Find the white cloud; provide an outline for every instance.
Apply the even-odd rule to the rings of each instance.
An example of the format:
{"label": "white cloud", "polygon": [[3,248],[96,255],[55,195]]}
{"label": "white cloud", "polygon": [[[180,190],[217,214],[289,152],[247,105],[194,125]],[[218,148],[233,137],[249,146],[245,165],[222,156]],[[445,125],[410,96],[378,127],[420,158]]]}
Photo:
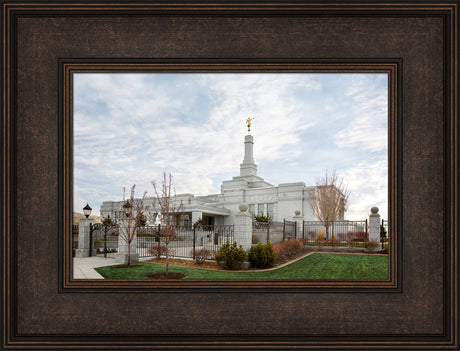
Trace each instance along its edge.
{"label": "white cloud", "polygon": [[337,146],[341,148],[346,147],[351,148],[355,147],[372,152],[375,152],[387,150],[388,144],[388,96],[386,88],[380,84],[377,88],[375,82],[365,75],[353,81],[348,90],[347,95],[352,98],[354,105],[352,110],[351,119],[347,128],[340,131],[335,135],[334,139]]}
{"label": "white cloud", "polygon": [[344,172],[340,175],[343,179],[350,193],[350,199],[346,217],[350,219],[355,219],[366,218],[372,207],[377,206],[382,219],[388,219],[388,167],[388,161],[384,158],[372,159],[360,163]]}
{"label": "white cloud", "polygon": [[[259,174],[275,184],[292,181],[304,181],[319,164],[312,164],[314,159],[334,166],[342,160],[344,151],[356,158],[358,154],[363,161],[362,150],[383,152],[386,148],[386,97],[381,99],[382,89],[376,87],[375,78],[356,75],[350,85],[348,77],[340,76],[331,84],[324,80],[325,75],[293,74],[220,74],[170,75],[80,74],[75,77],[74,150],[75,208],[90,200],[95,210],[102,201],[120,199],[123,185],[128,189],[135,183],[138,196],[145,190],[152,194],[151,180],[160,178],[164,170],[173,173],[177,193],[186,192],[203,195],[220,192],[220,183],[238,174],[244,151],[243,140],[247,132],[245,121],[248,116],[255,118],[251,133],[255,137],[254,154],[259,167],[273,163],[270,174]],[[353,185],[364,181],[349,169],[349,174],[354,176]],[[294,165],[301,179],[292,179]]]}

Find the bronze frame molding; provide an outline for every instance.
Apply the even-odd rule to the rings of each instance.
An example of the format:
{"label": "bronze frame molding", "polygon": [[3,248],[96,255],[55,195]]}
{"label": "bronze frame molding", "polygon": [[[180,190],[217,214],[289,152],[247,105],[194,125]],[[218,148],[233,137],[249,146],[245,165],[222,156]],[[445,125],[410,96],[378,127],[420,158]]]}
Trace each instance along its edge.
{"label": "bronze frame molding", "polygon": [[[414,1],[385,3],[378,1],[352,3],[257,2],[247,3],[189,3],[169,1],[163,3],[61,2],[4,2],[2,6],[3,36],[2,72],[3,124],[1,137],[3,174],[1,191],[2,199],[2,348],[7,349],[261,349],[412,349],[458,349],[458,118],[458,1],[450,0],[440,4]],[[67,117],[72,106],[67,93],[72,85],[66,74],[76,69],[119,69],[134,64],[134,69],[191,70],[216,65],[217,70],[245,70],[253,61],[257,69],[305,71],[325,67],[341,70],[345,66],[361,69],[366,65],[393,66],[390,112],[394,112],[394,131],[390,129],[390,178],[390,218],[398,250],[392,256],[394,273],[388,285],[378,282],[351,287],[343,282],[283,282],[274,287],[272,281],[248,288],[234,283],[233,287],[202,284],[154,287],[163,291],[152,291],[142,283],[128,287],[112,282],[78,282],[70,280],[66,239],[69,232],[69,126]],[[189,306],[189,315],[166,314],[158,325],[145,305],[134,304],[139,321],[132,319],[135,330],[117,325],[112,312],[84,310],[94,319],[86,320],[87,325],[76,325],[72,319],[82,318],[81,300],[97,303],[102,296],[110,307],[120,300],[119,308],[129,315],[131,311],[123,301],[132,293],[141,301],[169,296],[177,305],[195,297]],[[356,53],[348,51],[319,20],[364,40],[375,37],[376,23],[402,24],[398,31],[388,26],[386,41],[355,45]],[[176,33],[171,42],[161,36],[156,43],[160,49],[131,46],[120,28],[135,28],[133,34],[141,41],[142,28],[136,24],[157,28],[160,35]],[[97,28],[109,29],[100,36],[119,40],[113,49],[100,41],[93,43],[74,41],[62,45],[62,38],[72,37],[71,26],[78,17],[87,31],[78,33],[88,39]],[[240,33],[237,24],[253,29],[261,44],[255,48],[248,45],[256,43],[248,35],[240,44],[218,33]],[[225,325],[215,324],[220,320],[207,307],[209,299],[228,302],[228,311],[216,303],[214,310],[224,314]],[[374,312],[359,318],[369,307],[363,304],[378,298],[395,319],[383,314],[380,308],[371,308]],[[324,47],[338,48],[330,54],[324,51],[315,38],[304,38],[300,29],[313,33],[324,33]],[[275,30],[266,35],[263,21],[301,41],[284,43]],[[417,286],[411,274],[431,274],[425,287]],[[26,228],[30,228],[32,213],[38,216],[36,237],[26,235]],[[223,20],[215,37],[204,30],[215,20]],[[197,30],[206,42],[202,48],[187,34]],[[397,307],[406,311],[404,324],[398,332],[389,324],[402,322]],[[331,318],[331,326],[316,327],[332,316],[343,319],[340,329]],[[441,242],[424,236],[436,227]],[[279,333],[267,333],[264,323],[273,323]],[[215,38],[233,46],[234,54],[225,50]],[[381,48],[403,54],[384,58]],[[442,58],[434,39],[442,35]],[[416,296],[417,309],[394,301],[413,302]],[[46,259],[39,254],[50,251],[56,258]],[[335,302],[337,311],[330,309],[325,298]],[[170,31],[163,33],[158,25],[166,23]],[[414,41],[409,40],[403,30],[407,26]],[[377,332],[374,323],[383,321],[382,329]],[[46,309],[34,305],[34,299],[39,299]],[[317,302],[315,315],[308,300]],[[126,19],[135,19],[134,27],[128,27]],[[356,301],[353,307],[346,305],[344,299]],[[24,248],[35,250],[33,255],[25,255]],[[50,209],[38,207],[40,200],[44,201]],[[173,325],[181,325],[183,332],[172,330]],[[433,209],[432,218],[421,217]],[[95,311],[104,318],[95,322]],[[431,91],[431,85],[443,88],[439,91]],[[153,322],[149,332],[145,327],[146,322]],[[424,189],[434,187],[430,197]],[[350,316],[350,309],[362,313]],[[442,284],[442,295],[435,285]],[[427,57],[415,58],[416,53]],[[28,64],[43,62],[42,66]]]}
{"label": "bronze frame molding", "polygon": [[272,62],[264,60],[258,62],[241,60],[226,62],[215,60],[190,63],[190,60],[169,60],[165,62],[131,62],[127,61],[104,63],[91,60],[82,60],[78,62],[71,60],[61,60],[60,65],[62,80],[62,90],[63,132],[64,137],[60,148],[63,152],[62,162],[64,169],[61,179],[63,191],[61,196],[63,203],[62,227],[63,231],[60,237],[64,238],[62,251],[63,255],[59,258],[64,274],[61,285],[61,292],[65,292],[67,288],[75,289],[80,288],[93,291],[104,291],[122,289],[129,283],[130,288],[139,291],[147,290],[151,293],[175,292],[192,293],[208,293],[212,292],[227,293],[259,293],[304,291],[331,289],[345,291],[358,289],[367,292],[394,289],[398,290],[398,254],[397,245],[390,245],[391,249],[389,256],[389,278],[385,280],[358,280],[322,281],[272,280],[262,281],[232,280],[212,281],[194,280],[168,282],[116,280],[91,280],[72,279],[73,266],[70,254],[72,238],[71,234],[72,212],[72,161],[73,157],[72,146],[73,105],[72,96],[72,78],[74,73],[97,73],[170,72],[179,73],[234,72],[313,73],[387,73],[388,79],[389,163],[389,202],[393,211],[390,216],[390,243],[396,243],[398,238],[397,221],[397,154],[397,116],[398,68],[402,63],[398,60],[391,62],[359,63],[355,62],[326,63],[318,60],[314,63],[291,60]]}

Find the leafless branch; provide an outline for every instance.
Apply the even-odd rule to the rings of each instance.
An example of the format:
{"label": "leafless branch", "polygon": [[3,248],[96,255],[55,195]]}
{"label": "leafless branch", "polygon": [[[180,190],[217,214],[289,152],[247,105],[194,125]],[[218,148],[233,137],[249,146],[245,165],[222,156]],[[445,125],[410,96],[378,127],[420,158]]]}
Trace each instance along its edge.
{"label": "leafless branch", "polygon": [[342,218],[347,206],[349,197],[349,192],[343,182],[335,170],[330,174],[326,171],[324,177],[317,179],[316,186],[313,190],[310,195],[312,211],[315,216],[326,228],[326,236],[329,237],[329,227],[331,226],[332,222]]}

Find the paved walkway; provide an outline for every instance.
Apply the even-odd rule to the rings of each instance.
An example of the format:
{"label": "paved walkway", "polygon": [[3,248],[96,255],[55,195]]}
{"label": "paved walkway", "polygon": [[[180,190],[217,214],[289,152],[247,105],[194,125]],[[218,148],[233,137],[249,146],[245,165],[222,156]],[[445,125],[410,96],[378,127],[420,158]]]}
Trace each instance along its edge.
{"label": "paved walkway", "polygon": [[73,259],[74,275],[74,279],[104,279],[99,273],[94,270],[94,268],[116,264],[115,259],[107,257],[108,258],[100,257],[91,257],[80,258],[74,257]]}
{"label": "paved walkway", "polygon": [[[102,256],[93,256],[91,257],[80,258],[74,257],[73,259],[74,275],[74,279],[105,279],[93,268],[118,264],[114,257],[109,257],[105,258]],[[151,259],[151,256],[146,258],[141,258],[140,261],[143,261]]]}

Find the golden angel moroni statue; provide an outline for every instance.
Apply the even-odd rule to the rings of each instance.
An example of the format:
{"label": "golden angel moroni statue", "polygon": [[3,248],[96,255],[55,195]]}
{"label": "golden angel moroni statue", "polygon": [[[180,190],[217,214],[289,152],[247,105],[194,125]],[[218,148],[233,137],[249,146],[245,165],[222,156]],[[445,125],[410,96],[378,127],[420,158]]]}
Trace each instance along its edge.
{"label": "golden angel moroni statue", "polygon": [[248,131],[250,131],[251,123],[251,121],[254,119],[250,117],[248,117],[247,121],[246,121],[248,129]]}

